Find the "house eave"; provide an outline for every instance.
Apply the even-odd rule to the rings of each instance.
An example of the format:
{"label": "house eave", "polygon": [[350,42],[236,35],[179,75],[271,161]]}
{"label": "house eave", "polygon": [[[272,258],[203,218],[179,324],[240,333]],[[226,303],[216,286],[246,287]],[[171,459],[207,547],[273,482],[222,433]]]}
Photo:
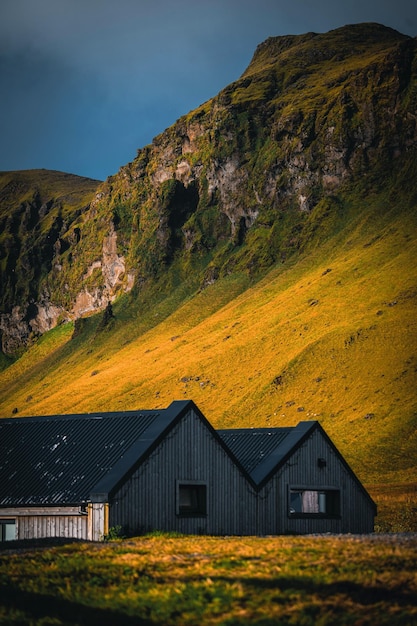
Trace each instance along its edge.
{"label": "house eave", "polygon": [[2,505],[0,508],[0,517],[4,516],[5,517],[14,516],[18,517],[23,516],[63,516],[74,515],[79,516],[87,514],[83,509],[85,505],[76,503],[74,504],[48,505],[47,504],[41,505],[21,505],[17,506],[13,505],[6,506]]}
{"label": "house eave", "polygon": [[[89,500],[92,502],[102,503],[109,502],[114,494],[118,489],[150,455],[159,445],[174,426],[178,423],[185,413],[191,409],[197,409],[192,401],[174,401],[161,415],[158,421],[153,423],[146,429],[141,437],[137,439],[118,462],[114,466],[92,489],[89,495]],[[164,420],[161,425],[162,418]]]}
{"label": "house eave", "polygon": [[307,422],[305,421],[298,424],[274,453],[270,454],[267,459],[256,467],[251,474],[251,478],[256,485],[257,490],[260,491],[299,448],[309,437],[320,424],[316,421]]}
{"label": "house eave", "polygon": [[90,495],[89,501],[92,503],[108,503],[110,500],[110,494],[107,492],[92,492]]}

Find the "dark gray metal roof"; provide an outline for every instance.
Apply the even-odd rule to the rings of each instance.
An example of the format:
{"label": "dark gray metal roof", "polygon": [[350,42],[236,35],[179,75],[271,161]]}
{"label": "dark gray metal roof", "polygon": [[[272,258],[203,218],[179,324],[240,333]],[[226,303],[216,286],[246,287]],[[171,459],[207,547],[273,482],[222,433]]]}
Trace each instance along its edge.
{"label": "dark gray metal roof", "polygon": [[277,448],[287,436],[290,432],[292,428],[275,428],[271,429],[241,429],[221,430],[217,431],[225,443],[240,462],[246,471],[251,475],[257,466],[269,456],[271,452]]}
{"label": "dark gray metal roof", "polygon": [[269,478],[286,460],[305,439],[313,428],[317,427],[318,422],[300,422],[296,427],[278,428],[259,428],[224,430],[217,431],[221,438],[249,475],[255,485],[260,486],[266,482]]}
{"label": "dark gray metal roof", "polygon": [[[132,460],[131,449],[136,443],[135,455],[143,456],[175,418],[184,403],[173,403],[176,407],[158,411],[138,411],[5,419],[0,419],[0,505],[7,506],[75,504],[87,501],[96,484],[103,480],[116,466],[121,473],[128,471]],[[117,480],[120,476],[113,474],[113,479]]]}
{"label": "dark gray metal roof", "polygon": [[187,411],[193,410],[241,470],[256,487],[260,488],[310,434],[319,422],[302,422],[292,428],[214,430],[192,401],[175,401],[166,409],[156,410],[81,414],[22,418],[0,419],[0,506],[39,506],[79,504],[90,500],[106,502],[118,487],[159,444],[172,427],[177,423]]}

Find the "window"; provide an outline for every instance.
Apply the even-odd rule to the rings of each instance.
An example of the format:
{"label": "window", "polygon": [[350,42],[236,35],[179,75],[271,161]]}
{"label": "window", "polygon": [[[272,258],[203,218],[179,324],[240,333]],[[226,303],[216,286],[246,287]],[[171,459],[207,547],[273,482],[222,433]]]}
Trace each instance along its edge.
{"label": "window", "polygon": [[289,515],[292,517],[312,516],[331,517],[340,516],[340,494],[339,490],[333,489],[327,489],[291,488],[289,491]]}
{"label": "window", "polygon": [[204,516],[207,512],[207,488],[205,483],[197,482],[177,482],[177,514],[183,516]]}
{"label": "window", "polygon": [[16,523],[14,519],[0,519],[0,542],[8,541],[16,539]]}

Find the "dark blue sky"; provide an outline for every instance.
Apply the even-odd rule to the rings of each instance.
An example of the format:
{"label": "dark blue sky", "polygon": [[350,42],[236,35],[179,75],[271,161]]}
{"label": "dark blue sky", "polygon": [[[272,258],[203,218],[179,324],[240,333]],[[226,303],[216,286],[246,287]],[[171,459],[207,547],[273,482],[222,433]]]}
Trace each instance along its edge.
{"label": "dark blue sky", "polygon": [[0,170],[47,168],[103,179],[134,158],[137,151],[180,117],[215,95],[224,87],[238,78],[247,67],[258,44],[270,36],[327,31],[347,24],[372,21],[387,25],[413,37],[417,36],[417,0],[303,0],[0,0]]}

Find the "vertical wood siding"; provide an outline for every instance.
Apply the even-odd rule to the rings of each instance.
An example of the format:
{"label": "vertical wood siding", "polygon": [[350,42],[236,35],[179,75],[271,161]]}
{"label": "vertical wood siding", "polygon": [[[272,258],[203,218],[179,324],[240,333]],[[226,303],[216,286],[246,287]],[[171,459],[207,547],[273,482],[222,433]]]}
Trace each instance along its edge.
{"label": "vertical wood siding", "polygon": [[16,517],[17,531],[17,539],[41,538],[50,537],[59,537],[70,538],[87,539],[87,517],[80,515],[46,515],[26,516]]}
{"label": "vertical wood siding", "polygon": [[68,507],[67,511],[62,507],[45,507],[32,512],[28,509],[1,509],[1,516],[16,520],[16,539],[24,539],[53,537],[74,538],[85,540],[100,541],[108,532],[109,509],[107,503],[93,503],[88,506],[87,515],[79,513],[78,507]]}
{"label": "vertical wood siding", "polygon": [[[190,411],[170,433],[159,446],[115,495],[110,504],[110,526],[121,525],[127,534],[136,534],[155,530],[174,531],[182,533],[223,535],[228,534],[256,534],[256,511],[254,505],[254,492],[250,485],[212,434],[193,411]],[[177,481],[203,481],[207,486],[207,515],[192,517],[178,516],[176,511]]]}
{"label": "vertical wood siding", "polygon": [[90,503],[88,506],[88,531],[87,538],[92,541],[101,541],[108,532],[109,530],[109,507],[107,503]]}
{"label": "vertical wood siding", "polygon": [[[260,515],[259,524],[260,532],[266,534],[297,533],[301,534],[312,533],[365,533],[373,531],[374,517],[372,505],[351,474],[320,432],[316,430],[260,492],[259,497],[259,509]],[[288,514],[288,487],[332,488],[340,489],[341,519],[319,518],[291,518]],[[318,467],[318,458],[326,459],[326,467]]]}

